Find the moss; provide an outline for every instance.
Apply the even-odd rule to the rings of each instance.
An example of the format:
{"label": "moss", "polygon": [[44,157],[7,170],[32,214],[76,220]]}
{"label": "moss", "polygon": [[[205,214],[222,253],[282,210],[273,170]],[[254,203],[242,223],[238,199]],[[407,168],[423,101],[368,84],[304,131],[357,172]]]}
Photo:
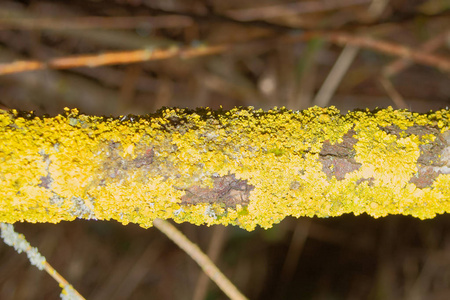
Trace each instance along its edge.
{"label": "moss", "polygon": [[[342,116],[336,108],[312,108],[299,112],[276,108],[265,112],[248,107],[214,111],[208,109],[188,110],[176,108],[164,108],[152,115],[111,118],[82,115],[75,109],[66,109],[65,114],[54,117],[37,117],[30,113],[0,111],[0,221],[10,223],[18,221],[41,222],[56,222],[78,218],[115,219],[125,224],[131,222],[150,227],[154,218],[171,218],[178,222],[190,222],[194,224],[233,224],[252,231],[256,226],[269,228],[287,216],[337,216],[347,213],[367,213],[375,217],[391,214],[404,214],[426,219],[450,210],[450,183],[446,159],[447,141],[433,157],[433,164],[440,169],[431,183],[418,187],[413,182],[422,167],[418,161],[425,147],[446,136],[449,128],[449,112],[444,110],[423,115],[390,108],[373,111],[355,111]],[[331,151],[320,152],[325,143],[327,148],[345,145],[352,148],[339,152],[351,157],[339,157],[352,160],[352,167],[338,178],[324,172],[323,155]],[[182,201],[186,194],[209,191],[207,202],[188,204]],[[214,178],[231,176],[236,179],[218,181]],[[339,160],[334,158],[332,168],[337,168]],[[425,128],[435,128],[435,132],[427,133]],[[417,126],[423,127],[425,131],[417,130]],[[351,137],[352,143],[343,142]]]}

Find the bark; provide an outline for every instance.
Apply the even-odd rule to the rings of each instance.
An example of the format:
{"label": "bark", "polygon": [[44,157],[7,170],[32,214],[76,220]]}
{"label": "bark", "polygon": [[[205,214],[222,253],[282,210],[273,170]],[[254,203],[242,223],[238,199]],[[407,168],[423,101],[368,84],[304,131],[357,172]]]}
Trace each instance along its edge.
{"label": "bark", "polygon": [[149,228],[155,218],[168,219],[196,224],[233,224],[252,231],[257,225],[267,229],[287,216],[331,217],[349,213],[357,215],[364,213],[377,217],[393,214],[410,215],[424,219],[450,211],[450,113],[446,110],[421,114],[390,109],[354,111],[342,116],[336,108],[314,108],[298,112],[276,109],[265,112],[251,108],[234,109],[230,111],[202,109],[192,110],[165,108],[154,114],[143,116],[98,117],[79,114],[77,110],[66,110],[65,114],[54,117],[38,117],[30,113],[0,110],[0,222],[13,223],[19,221],[54,223],[77,218],[104,220],[114,219],[125,224],[132,222]]}

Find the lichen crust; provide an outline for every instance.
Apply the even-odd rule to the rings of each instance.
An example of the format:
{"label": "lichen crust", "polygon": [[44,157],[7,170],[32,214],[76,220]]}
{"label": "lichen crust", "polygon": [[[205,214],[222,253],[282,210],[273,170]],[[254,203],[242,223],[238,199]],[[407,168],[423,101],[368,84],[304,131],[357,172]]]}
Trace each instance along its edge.
{"label": "lichen crust", "polygon": [[257,225],[268,229],[288,216],[329,217],[350,213],[357,215],[365,213],[377,218],[391,214],[403,214],[425,219],[450,211],[450,127],[448,110],[419,114],[403,110],[385,109],[352,111],[344,115],[334,107],[323,108],[313,107],[299,112],[278,108],[267,111],[241,107],[227,110],[164,108],[153,114],[142,116],[101,117],[82,114],[76,109],[66,109],[64,114],[53,117],[36,115],[32,112],[0,111],[0,222],[12,223],[20,221],[57,223],[77,219],[116,220],[124,224],[132,222],[148,229],[155,218],[167,219],[199,225],[230,224],[252,231]]}

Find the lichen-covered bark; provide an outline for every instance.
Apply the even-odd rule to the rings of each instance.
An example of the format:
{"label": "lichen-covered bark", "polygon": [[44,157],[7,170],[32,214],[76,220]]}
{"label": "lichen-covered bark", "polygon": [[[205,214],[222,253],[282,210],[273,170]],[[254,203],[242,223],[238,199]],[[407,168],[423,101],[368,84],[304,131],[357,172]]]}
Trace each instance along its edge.
{"label": "lichen-covered bark", "polygon": [[450,113],[446,110],[423,114],[387,109],[372,111],[355,111],[342,116],[336,108],[314,108],[299,112],[277,109],[265,112],[248,108],[214,111],[207,109],[189,110],[166,108],[153,115],[111,118],[82,115],[75,109],[55,117],[37,117],[30,113],[0,111],[0,222],[56,222],[78,218],[106,220],[114,219],[125,224],[132,222],[148,228],[155,218],[171,218],[178,222],[186,221],[196,224],[234,224],[251,231],[258,225],[267,228],[289,216],[338,216],[345,213],[365,213],[377,217],[393,214],[406,214],[424,219],[450,211]]}

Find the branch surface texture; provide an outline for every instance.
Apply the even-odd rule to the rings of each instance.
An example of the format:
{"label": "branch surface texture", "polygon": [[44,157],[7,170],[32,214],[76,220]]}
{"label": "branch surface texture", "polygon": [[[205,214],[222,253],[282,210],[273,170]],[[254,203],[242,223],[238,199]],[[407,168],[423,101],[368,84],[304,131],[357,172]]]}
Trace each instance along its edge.
{"label": "branch surface texture", "polygon": [[0,222],[13,223],[19,221],[56,223],[63,220],[85,219],[116,220],[124,224],[131,222],[146,228],[157,218],[200,224],[231,224],[251,231],[258,225],[267,229],[287,216],[331,217],[349,213],[359,214],[366,213],[374,217],[396,214],[410,215],[423,219],[450,211],[450,112],[444,110],[422,114],[389,109],[356,111],[343,115],[335,108],[312,108],[298,112],[281,109],[262,111],[250,107],[226,110],[164,108],[152,115],[141,116],[99,117],[80,114],[75,108],[55,117],[38,117],[31,113],[0,110]]}

